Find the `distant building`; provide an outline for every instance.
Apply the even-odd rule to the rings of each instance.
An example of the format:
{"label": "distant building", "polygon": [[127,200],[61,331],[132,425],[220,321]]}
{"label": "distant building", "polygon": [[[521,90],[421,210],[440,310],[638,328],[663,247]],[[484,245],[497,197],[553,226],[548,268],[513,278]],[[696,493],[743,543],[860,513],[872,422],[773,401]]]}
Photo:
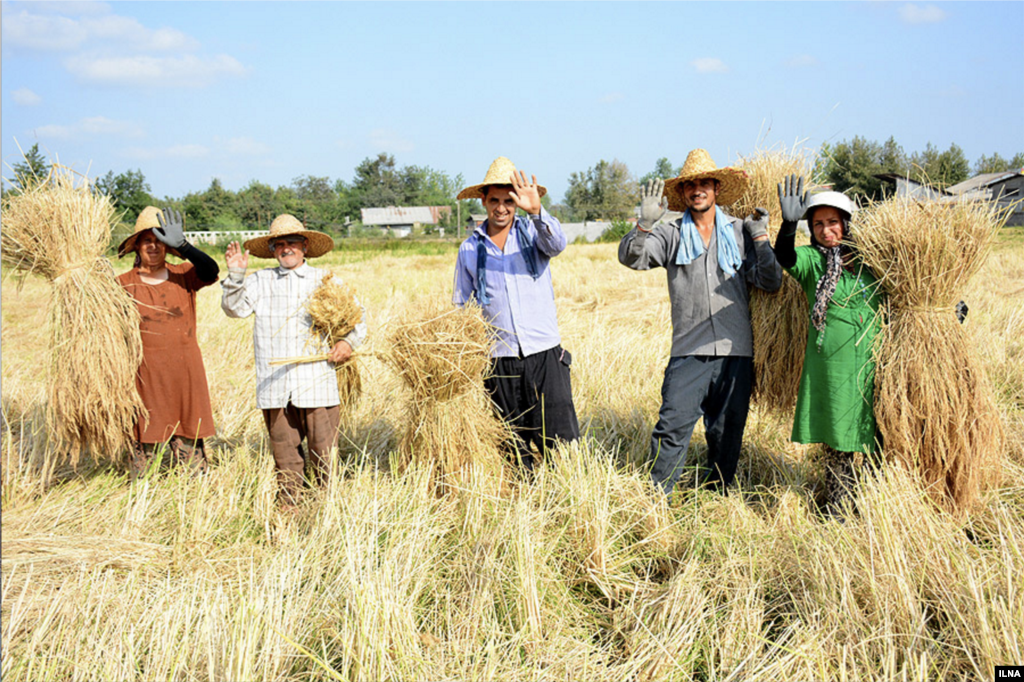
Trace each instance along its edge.
{"label": "distant building", "polygon": [[[981,174],[945,189],[941,190],[895,174],[884,174],[874,176],[884,181],[895,184],[895,196],[907,196],[944,202],[953,202],[965,200],[993,201],[1010,211],[1006,224],[1014,226],[1024,225],[1024,168],[1005,172]],[[891,196],[891,192],[886,193]]]}
{"label": "distant building", "polygon": [[1006,225],[1019,226],[1024,225],[1024,176],[1024,169],[1003,172],[982,174],[961,183],[948,188],[948,192],[960,198],[966,198],[991,201],[1010,211]]}
{"label": "distant building", "polygon": [[445,214],[450,212],[451,208],[447,206],[436,207],[393,207],[361,209],[361,221],[364,226],[380,228],[385,234],[396,237],[407,237],[414,231],[428,225],[437,225]]}
{"label": "distant building", "polygon": [[946,191],[917,181],[903,175],[892,173],[876,174],[874,177],[884,182],[883,191],[885,196],[909,197],[914,198],[935,200],[950,195]]}

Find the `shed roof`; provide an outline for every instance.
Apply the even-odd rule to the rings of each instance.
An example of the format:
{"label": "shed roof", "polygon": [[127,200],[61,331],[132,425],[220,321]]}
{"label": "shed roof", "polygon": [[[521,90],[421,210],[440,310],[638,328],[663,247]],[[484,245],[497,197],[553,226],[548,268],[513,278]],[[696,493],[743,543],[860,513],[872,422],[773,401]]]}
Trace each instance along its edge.
{"label": "shed roof", "polygon": [[430,207],[393,207],[361,209],[361,217],[363,225],[398,225],[418,223],[423,224],[436,224],[435,214]]}

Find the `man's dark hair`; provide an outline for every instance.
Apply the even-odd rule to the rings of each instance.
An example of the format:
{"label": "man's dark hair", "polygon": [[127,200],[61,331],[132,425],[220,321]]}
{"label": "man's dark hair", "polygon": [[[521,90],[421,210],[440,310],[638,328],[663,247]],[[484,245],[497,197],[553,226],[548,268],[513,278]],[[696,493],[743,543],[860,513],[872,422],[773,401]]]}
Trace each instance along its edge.
{"label": "man's dark hair", "polygon": [[511,184],[495,184],[491,185],[487,185],[480,189],[483,195],[483,199],[487,199],[486,198],[490,189],[494,188],[505,189],[510,191],[514,190],[514,186]]}

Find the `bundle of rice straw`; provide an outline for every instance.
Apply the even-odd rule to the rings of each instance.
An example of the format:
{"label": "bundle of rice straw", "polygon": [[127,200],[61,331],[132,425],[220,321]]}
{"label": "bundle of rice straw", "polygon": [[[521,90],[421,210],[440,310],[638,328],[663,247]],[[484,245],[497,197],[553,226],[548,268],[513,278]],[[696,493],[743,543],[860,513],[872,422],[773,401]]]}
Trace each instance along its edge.
{"label": "bundle of rice straw", "polygon": [[[750,312],[753,336],[755,372],[753,398],[757,405],[770,410],[790,412],[794,409],[798,393],[808,332],[809,311],[805,294],[795,279],[784,273],[782,286],[776,293],[750,287]],[[758,150],[749,157],[740,156],[735,166],[746,171],[749,177],[747,189],[742,197],[731,205],[730,214],[743,219],[759,207],[769,211],[769,240],[774,245],[782,220],[777,187],[790,174],[802,175],[809,180],[814,166],[805,152],[781,148]]]}
{"label": "bundle of rice straw", "polygon": [[95,195],[74,171],[55,163],[46,179],[22,193],[3,199],[2,261],[22,272],[42,275],[54,284],[49,304],[50,363],[47,380],[48,398],[46,421],[54,453],[66,457],[76,466],[83,450],[88,450],[94,458],[117,455],[131,440],[135,423],[147,414],[136,388],[136,375],[142,359],[139,312],[133,299],[117,282],[109,262],[102,256],[109,244],[115,212],[109,197]]}
{"label": "bundle of rice straw", "polygon": [[888,298],[888,319],[876,351],[875,414],[887,458],[894,459],[919,473],[929,493],[951,511],[966,511],[997,472],[1003,449],[1003,430],[992,389],[967,332],[954,313],[968,280],[984,265],[994,235],[1006,218],[993,203],[964,201],[942,204],[899,197],[872,205],[858,217],[857,244],[865,263],[876,273]]}
{"label": "bundle of rice straw", "polygon": [[[316,289],[307,302],[306,308],[311,318],[313,330],[324,339],[331,348],[352,332],[362,319],[363,311],[350,287],[335,280],[333,273],[329,273],[323,279],[320,286]],[[361,381],[357,359],[354,354],[347,362],[336,366],[339,393],[343,415],[351,411],[361,394]]]}
{"label": "bundle of rice straw", "polygon": [[412,391],[408,429],[399,446],[399,470],[403,471],[413,462],[431,467],[436,481],[441,487],[465,483],[478,472],[500,484],[504,477],[501,445],[507,434],[507,427],[495,417],[483,386],[484,375],[488,368],[492,340],[490,328],[477,305],[452,308],[449,304],[436,300],[412,321],[399,324],[389,336],[390,350],[385,358]]}

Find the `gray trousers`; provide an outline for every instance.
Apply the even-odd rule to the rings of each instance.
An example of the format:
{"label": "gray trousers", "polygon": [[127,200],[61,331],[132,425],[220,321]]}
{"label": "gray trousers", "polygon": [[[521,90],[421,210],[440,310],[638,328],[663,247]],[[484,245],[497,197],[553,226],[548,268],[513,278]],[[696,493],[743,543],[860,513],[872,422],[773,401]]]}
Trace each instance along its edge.
{"label": "gray trousers", "polygon": [[752,357],[681,356],[671,358],[666,369],[662,389],[662,403],[651,440],[650,471],[652,478],[668,494],[673,490],[686,464],[688,446],[697,420],[703,417],[708,447],[707,461],[699,483],[724,491],[733,480],[737,466],[749,407],[753,374]]}

